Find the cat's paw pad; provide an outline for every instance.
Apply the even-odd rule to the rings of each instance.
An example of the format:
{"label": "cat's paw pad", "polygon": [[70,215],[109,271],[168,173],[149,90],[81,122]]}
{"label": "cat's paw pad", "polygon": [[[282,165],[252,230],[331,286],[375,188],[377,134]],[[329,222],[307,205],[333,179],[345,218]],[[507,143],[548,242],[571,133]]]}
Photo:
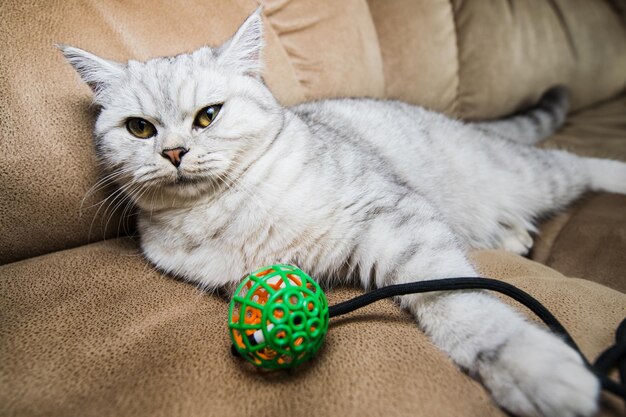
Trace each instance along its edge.
{"label": "cat's paw pad", "polygon": [[478,374],[491,393],[496,402],[504,408],[519,416],[582,417],[592,416],[597,411],[597,400],[599,393],[599,381],[585,366],[580,356],[563,341],[541,329],[529,326],[498,349],[481,355],[479,359]]}

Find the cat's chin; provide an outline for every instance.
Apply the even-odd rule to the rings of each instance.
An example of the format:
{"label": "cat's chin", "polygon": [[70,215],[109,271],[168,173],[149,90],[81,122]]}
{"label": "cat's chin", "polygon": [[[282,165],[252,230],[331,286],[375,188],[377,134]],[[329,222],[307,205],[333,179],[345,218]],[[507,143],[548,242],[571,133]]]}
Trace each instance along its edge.
{"label": "cat's chin", "polygon": [[209,181],[205,178],[194,178],[182,176],[178,176],[172,183],[168,184],[169,185],[173,187],[178,187],[182,188],[186,187],[195,186]]}
{"label": "cat's chin", "polygon": [[213,194],[216,190],[216,185],[211,179],[203,179],[183,177],[178,177],[177,179],[170,183],[165,184],[162,186],[163,192],[173,197],[192,198],[209,195]]}
{"label": "cat's chin", "polygon": [[212,197],[218,191],[219,187],[210,179],[203,180],[195,179],[177,179],[179,180],[161,184],[152,191],[146,191],[138,200],[134,200],[136,205],[143,210],[159,210],[167,208],[175,208],[192,204],[196,204],[199,200]]}

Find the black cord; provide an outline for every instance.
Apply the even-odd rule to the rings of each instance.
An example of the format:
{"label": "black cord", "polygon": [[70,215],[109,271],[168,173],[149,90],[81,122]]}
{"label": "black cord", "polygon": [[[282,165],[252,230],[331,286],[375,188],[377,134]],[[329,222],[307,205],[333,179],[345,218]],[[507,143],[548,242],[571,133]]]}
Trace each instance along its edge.
{"label": "black cord", "polygon": [[[440,291],[467,290],[484,289],[498,292],[506,295],[524,305],[540,318],[551,330],[561,336],[571,347],[577,351],[590,371],[594,373],[600,381],[603,389],[616,395],[626,401],[626,388],[623,383],[626,379],[626,318],[622,321],[616,332],[616,342],[599,356],[593,365],[586,359],[573,339],[564,327],[540,302],[524,291],[508,283],[494,279],[473,277],[461,277],[413,282],[382,287],[341,303],[329,307],[329,317],[334,317],[345,314],[385,298],[417,293]],[[609,371],[616,367],[619,371],[620,384],[608,377]],[[234,355],[239,356],[238,352],[233,345],[231,349]]]}
{"label": "black cord", "polygon": [[[346,301],[329,307],[329,316],[333,317],[345,314],[385,298],[417,293],[440,291],[484,289],[502,293],[512,298],[527,307],[535,314],[554,332],[558,334],[574,349],[579,353],[585,364],[601,381],[602,388],[620,397],[626,401],[626,389],[623,384],[626,379],[626,319],[622,321],[616,332],[616,343],[601,354],[593,365],[586,359],[573,339],[562,325],[540,302],[524,291],[510,284],[497,280],[487,278],[463,277],[423,281],[392,285],[380,288]],[[621,384],[614,381],[608,377],[608,372],[617,365],[619,369]]]}

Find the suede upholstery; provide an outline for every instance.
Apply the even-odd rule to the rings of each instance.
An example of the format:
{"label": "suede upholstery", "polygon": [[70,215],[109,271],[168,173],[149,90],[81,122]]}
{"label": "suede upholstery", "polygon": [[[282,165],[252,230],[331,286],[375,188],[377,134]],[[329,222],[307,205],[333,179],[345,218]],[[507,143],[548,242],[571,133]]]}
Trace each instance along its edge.
{"label": "suede upholstery", "polygon": [[[292,373],[261,374],[231,357],[226,327],[227,301],[155,271],[141,256],[135,240],[123,237],[133,227],[123,206],[91,207],[109,196],[112,190],[99,188],[87,194],[98,178],[90,133],[97,109],[90,105],[90,93],[52,44],[69,43],[115,60],[142,59],[187,51],[224,41],[258,4],[252,0],[81,2],[75,0],[44,2],[6,1],[0,9],[4,29],[0,32],[0,140],[4,148],[0,162],[0,291],[0,416],[101,416],[105,415],[170,416],[380,415],[399,416],[504,416],[480,384],[455,367],[420,331],[411,317],[388,300],[333,321],[327,342],[316,359]],[[481,1],[432,0],[264,0],[267,45],[265,81],[284,105],[323,97],[356,96],[402,99],[464,118],[494,118],[531,104],[551,83],[565,83],[573,89],[576,111],[561,131],[540,146],[566,148],[582,154],[626,160],[626,1],[577,0]],[[530,260],[500,251],[477,252],[472,259],[482,274],[510,282],[534,295],[562,321],[591,360],[611,343],[617,323],[626,315],[625,257],[626,249],[626,197],[599,193],[588,197],[543,224]],[[601,416],[626,415],[622,404],[604,395]],[[358,294],[358,289],[340,288],[328,292],[331,304]]]}
{"label": "suede upholstery", "polygon": [[617,94],[626,87],[626,28],[623,23],[623,2],[576,0],[549,1],[535,0],[520,2],[502,0],[472,1],[425,0],[421,1],[401,0],[369,0],[370,8],[378,29],[380,48],[383,54],[387,96],[419,104],[466,119],[482,119],[503,116],[533,103],[546,89],[555,84],[565,84],[572,90],[574,108],[578,109]]}
{"label": "suede upholstery", "polygon": [[459,67],[453,10],[449,0],[428,0],[424,1],[404,0],[369,0],[370,9],[376,25],[383,59],[385,79],[385,93],[387,97],[417,104],[452,115],[456,114],[457,97],[459,88]]}
{"label": "suede upholstery", "polygon": [[626,84],[626,75],[622,69],[626,64],[626,30],[618,14],[608,1],[566,0],[513,2],[505,0],[482,2],[469,2],[454,0],[458,33],[460,84],[457,111],[460,116],[467,119],[479,119],[505,115],[533,103],[546,89],[555,84],[566,84],[572,91],[573,108],[578,109],[622,92]]}
{"label": "suede upholstery", "polygon": [[[142,259],[135,243],[128,239],[115,239],[0,267],[0,301],[4,309],[0,357],[11,359],[3,362],[0,384],[0,414],[20,416],[92,416],[115,415],[152,416],[272,416],[283,415],[312,416],[503,416],[481,385],[459,370],[420,332],[410,315],[400,310],[389,299],[333,321],[325,344],[316,359],[291,373],[263,373],[232,357],[229,351],[230,339],[226,326],[227,302],[217,296],[204,295],[195,287],[154,272]],[[594,358],[612,339],[614,329],[626,312],[626,295],[590,281],[566,277],[542,265],[503,252],[491,251],[475,253],[474,261],[484,275],[500,277],[532,293],[563,322],[588,356]],[[331,305],[358,294],[356,290],[344,288],[327,292]],[[604,415],[616,415],[619,404],[608,397]]]}
{"label": "suede upholstery", "polygon": [[[570,276],[591,277],[597,282],[626,293],[626,281],[623,276],[626,269],[626,222],[626,196],[603,194],[590,196],[584,201],[575,205],[565,213],[550,221],[550,226],[554,225],[554,229],[540,235],[540,241],[548,238],[549,250],[540,257],[538,251],[539,243],[533,252],[533,258]],[[545,231],[548,227],[543,227],[541,231]]]}

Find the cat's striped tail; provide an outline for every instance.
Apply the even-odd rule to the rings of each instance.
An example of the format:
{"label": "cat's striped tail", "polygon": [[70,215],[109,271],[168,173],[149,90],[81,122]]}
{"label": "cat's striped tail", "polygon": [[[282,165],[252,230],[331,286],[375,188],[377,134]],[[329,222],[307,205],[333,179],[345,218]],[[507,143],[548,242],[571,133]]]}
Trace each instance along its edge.
{"label": "cat's striped tail", "polygon": [[548,137],[558,130],[564,123],[569,107],[569,91],[564,87],[558,86],[550,89],[543,95],[537,106],[530,109],[507,118],[486,122],[474,123],[473,125],[485,132],[501,136],[521,144],[532,145]]}

